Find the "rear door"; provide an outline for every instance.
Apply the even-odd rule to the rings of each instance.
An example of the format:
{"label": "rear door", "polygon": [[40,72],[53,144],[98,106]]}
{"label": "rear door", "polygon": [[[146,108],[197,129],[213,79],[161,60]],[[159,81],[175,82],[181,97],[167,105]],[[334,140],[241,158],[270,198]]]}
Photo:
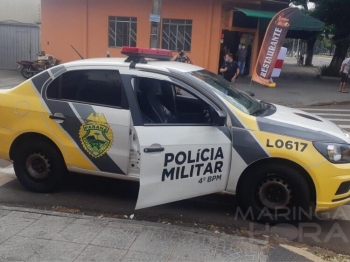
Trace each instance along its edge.
{"label": "rear door", "polygon": [[[158,79],[157,90],[162,90],[157,93],[158,98],[170,113],[177,118],[177,123],[145,123],[135,126],[141,159],[140,172],[140,189],[136,209],[148,207],[217,192],[224,191],[228,180],[231,156],[231,142],[228,128],[224,126],[218,127],[213,125],[212,120],[208,114],[209,110],[219,110],[212,103],[188,86],[167,80]],[[189,102],[181,108],[176,108],[175,94],[179,90],[190,96]],[[173,88],[173,96],[169,97],[169,91],[165,92],[164,88]],[[193,113],[200,114],[200,118],[192,119]],[[166,103],[166,98],[174,101],[175,107],[171,107],[171,100]],[[186,113],[190,114],[188,119],[182,119]],[[140,110],[143,115],[145,113],[141,105]],[[135,90],[139,92],[140,88],[136,86]],[[147,113],[142,119],[148,119]],[[142,97],[141,93],[136,97]],[[135,80],[136,84],[141,82]],[[197,109],[193,112],[193,108]]]}
{"label": "rear door", "polygon": [[[51,82],[43,92],[44,101],[49,113],[44,113],[43,117],[52,131],[62,142],[69,153],[71,160],[73,170],[75,168],[123,175],[127,174],[130,149],[130,133],[131,117],[121,77],[118,70],[82,70],[84,69],[65,72]],[[67,134],[68,139],[65,138]]]}

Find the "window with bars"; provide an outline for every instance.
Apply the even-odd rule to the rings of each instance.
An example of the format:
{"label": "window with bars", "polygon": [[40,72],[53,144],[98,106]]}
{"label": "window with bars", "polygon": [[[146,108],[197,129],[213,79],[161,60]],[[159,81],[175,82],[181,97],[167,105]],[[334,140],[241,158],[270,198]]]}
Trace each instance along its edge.
{"label": "window with bars", "polygon": [[137,31],[137,18],[129,17],[109,17],[109,46],[111,47],[115,47],[130,46],[135,47],[136,45]]}
{"label": "window with bars", "polygon": [[162,36],[162,48],[164,49],[175,50],[182,49],[185,51],[191,51],[192,27],[192,20],[167,19],[163,19]]}

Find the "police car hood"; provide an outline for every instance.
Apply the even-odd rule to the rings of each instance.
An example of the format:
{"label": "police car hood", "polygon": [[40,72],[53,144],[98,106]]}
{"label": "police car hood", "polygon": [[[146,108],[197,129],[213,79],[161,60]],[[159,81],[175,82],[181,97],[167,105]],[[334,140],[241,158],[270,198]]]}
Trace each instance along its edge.
{"label": "police car hood", "polygon": [[260,130],[283,135],[286,135],[311,141],[323,141],[339,143],[350,143],[349,134],[345,131],[344,131],[332,122],[321,117],[299,110],[278,105],[273,104],[276,108],[276,112],[270,116],[262,117],[258,117],[257,119]]}

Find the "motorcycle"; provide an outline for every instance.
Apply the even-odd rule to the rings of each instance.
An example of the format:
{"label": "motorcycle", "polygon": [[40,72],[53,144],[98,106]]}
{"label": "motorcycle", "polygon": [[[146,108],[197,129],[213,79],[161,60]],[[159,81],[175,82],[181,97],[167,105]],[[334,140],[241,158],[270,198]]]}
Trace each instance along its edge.
{"label": "motorcycle", "polygon": [[53,56],[48,54],[49,55],[42,56],[38,56],[38,59],[34,61],[17,61],[18,65],[19,63],[18,69],[20,70],[21,74],[24,78],[28,79],[37,74],[51,67],[58,65],[61,61],[62,60],[57,59]]}

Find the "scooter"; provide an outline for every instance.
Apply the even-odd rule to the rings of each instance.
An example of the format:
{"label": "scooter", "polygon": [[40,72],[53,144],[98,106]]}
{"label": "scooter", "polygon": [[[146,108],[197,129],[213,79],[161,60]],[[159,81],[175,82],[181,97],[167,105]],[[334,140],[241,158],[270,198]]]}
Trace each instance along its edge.
{"label": "scooter", "polygon": [[18,61],[17,63],[19,64],[18,69],[20,70],[21,74],[24,78],[28,79],[41,72],[49,68],[59,64],[61,60],[55,58],[51,55],[47,55],[43,56],[38,56],[38,60],[32,61]]}

